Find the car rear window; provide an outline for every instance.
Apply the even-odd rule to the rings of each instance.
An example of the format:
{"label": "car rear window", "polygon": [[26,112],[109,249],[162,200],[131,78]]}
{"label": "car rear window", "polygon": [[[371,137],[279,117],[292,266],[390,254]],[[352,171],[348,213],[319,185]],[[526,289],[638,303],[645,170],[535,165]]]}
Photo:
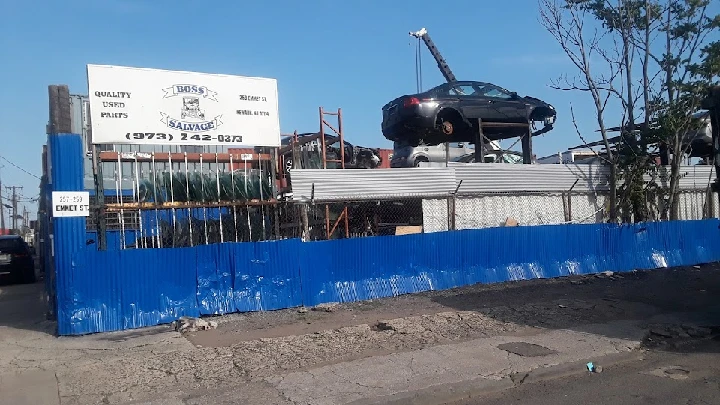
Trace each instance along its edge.
{"label": "car rear window", "polygon": [[0,239],[0,251],[5,252],[18,252],[23,250],[23,246],[20,239]]}

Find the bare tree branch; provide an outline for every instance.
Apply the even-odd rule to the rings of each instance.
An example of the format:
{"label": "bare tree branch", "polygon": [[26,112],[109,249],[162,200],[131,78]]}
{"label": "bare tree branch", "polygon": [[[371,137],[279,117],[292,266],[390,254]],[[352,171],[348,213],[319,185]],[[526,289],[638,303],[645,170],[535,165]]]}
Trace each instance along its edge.
{"label": "bare tree branch", "polygon": [[606,157],[601,155],[596,151],[589,146],[589,142],[584,138],[578,126],[574,111],[572,104],[571,103],[570,109],[572,122],[577,135],[583,143],[582,145],[587,149],[591,151],[597,157],[607,164],[613,163]]}

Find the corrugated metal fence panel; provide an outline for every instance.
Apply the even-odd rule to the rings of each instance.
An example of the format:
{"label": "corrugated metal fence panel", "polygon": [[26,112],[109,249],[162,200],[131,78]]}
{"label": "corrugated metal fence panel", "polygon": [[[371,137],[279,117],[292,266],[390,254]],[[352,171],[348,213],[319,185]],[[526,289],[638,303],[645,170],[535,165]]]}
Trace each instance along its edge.
{"label": "corrugated metal fence panel", "polygon": [[[300,201],[309,201],[314,183],[314,196],[317,201],[338,200],[355,200],[406,197],[439,197],[451,194],[459,184],[458,194],[463,195],[498,193],[556,192],[568,191],[572,187],[574,193],[609,192],[610,169],[606,166],[582,164],[552,164],[530,165],[502,164],[469,164],[452,162],[446,167],[429,167],[385,170],[381,171],[353,170],[294,170],[291,175],[294,198]],[[715,178],[713,166],[681,166],[680,190],[705,189]],[[450,184],[449,179],[454,177],[454,184]],[[646,175],[645,180],[650,181],[651,177]]]}
{"label": "corrugated metal fence panel", "polygon": [[444,232],[440,233],[348,239],[328,241],[308,242],[303,244],[300,259],[300,271],[303,289],[303,304],[312,306],[328,302],[347,302],[392,296],[447,287],[438,285],[438,275],[444,272],[454,272],[462,268],[462,253],[460,249],[460,232]]}
{"label": "corrugated metal fence panel", "polygon": [[316,201],[347,200],[362,200],[384,198],[423,197],[439,197],[448,195],[455,187],[455,177],[454,170],[449,168],[411,168],[407,169],[377,170],[367,170],[355,169],[351,170],[299,169],[292,170],[290,175],[293,189],[293,199],[301,201],[309,201],[313,196]]}
{"label": "corrugated metal fence panel", "polygon": [[80,135],[74,134],[50,134],[48,137],[48,148],[51,155],[52,167],[51,166],[53,191],[79,191],[83,190],[83,152],[82,141]]}
{"label": "corrugated metal fence panel", "polygon": [[445,289],[479,282],[486,283],[593,273],[609,270],[622,271],[697,264],[720,260],[719,219],[698,221],[683,221],[620,225],[608,224],[530,226],[526,227],[508,227],[388,237],[365,238],[305,243],[300,262],[304,305],[371,299],[433,289]]}
{"label": "corrugated metal fence panel", "polygon": [[198,306],[201,314],[224,314],[236,311],[233,296],[233,269],[231,263],[232,250],[230,244],[213,244],[194,247],[196,255],[197,283],[197,296]]}
{"label": "corrugated metal fence panel", "polygon": [[288,308],[302,305],[298,260],[301,243],[298,239],[272,242],[232,243],[197,246],[190,248],[134,249],[99,251],[89,248],[74,253],[64,276],[67,281],[62,285],[63,293],[58,300],[58,330],[61,335],[71,335],[120,330],[168,323],[180,317]]}
{"label": "corrugated metal fence panel", "polygon": [[303,305],[371,299],[429,290],[446,289],[480,282],[487,283],[591,273],[608,270],[623,271],[704,263],[720,260],[719,220],[682,221],[619,225],[607,224],[527,226],[334,240],[302,243],[298,240],[223,244],[190,248],[99,251],[88,249],[73,254],[70,270],[64,273],[63,293],[59,305],[58,323],[60,334],[79,334],[133,328],[169,322],[182,315],[279,309]]}
{"label": "corrugated metal fence panel", "polygon": [[170,249],[136,249],[100,251],[88,249],[76,254],[71,276],[73,283],[67,287],[69,300],[64,302],[58,320],[60,334],[81,334],[137,328],[171,322],[181,316],[195,316],[199,314],[197,303],[197,281],[195,265],[196,250],[189,248]]}
{"label": "corrugated metal fence panel", "polygon": [[464,164],[454,163],[449,165],[455,170],[457,182],[462,181],[458,194],[475,194],[505,192],[553,192],[569,190],[577,180],[574,191],[580,192],[604,190],[608,189],[608,179],[609,171],[606,167],[587,165],[527,165],[505,164]]}
{"label": "corrugated metal fence panel", "polygon": [[[52,233],[51,241],[53,246],[48,242],[45,254],[52,257],[55,277],[55,296],[58,320],[65,315],[64,311],[71,305],[73,298],[70,291],[75,281],[72,276],[73,261],[76,253],[85,249],[86,221],[84,217],[65,217],[63,218],[50,218]],[[48,139],[48,147],[52,163],[51,167],[52,175],[51,191],[83,191],[83,149],[81,136],[76,134],[49,134]],[[48,215],[52,216],[52,205],[48,204]],[[61,322],[58,322],[58,329],[62,328]]]}
{"label": "corrugated metal fence panel", "polygon": [[232,260],[234,272],[234,295],[236,310],[243,312],[249,311],[272,310],[294,307],[302,305],[300,270],[297,263],[302,243],[299,239],[246,243],[231,243],[233,253]]}
{"label": "corrugated metal fence panel", "polygon": [[682,190],[698,190],[707,189],[714,181],[716,177],[715,174],[714,166],[706,165],[696,165],[692,166],[681,166],[680,171],[681,177],[679,181],[679,188]]}
{"label": "corrugated metal fence panel", "polygon": [[302,305],[300,294],[300,282],[296,259],[300,243],[298,239],[286,241],[243,243],[231,243],[201,246],[196,247],[197,259],[198,304],[201,314],[220,314],[240,311],[242,312],[279,309]]}

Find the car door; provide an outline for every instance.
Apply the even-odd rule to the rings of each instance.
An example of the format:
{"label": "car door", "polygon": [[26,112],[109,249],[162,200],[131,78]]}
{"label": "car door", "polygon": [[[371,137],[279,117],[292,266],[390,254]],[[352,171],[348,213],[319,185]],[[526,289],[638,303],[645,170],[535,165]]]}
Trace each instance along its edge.
{"label": "car door", "polygon": [[451,85],[449,92],[451,94],[458,98],[458,106],[462,114],[471,121],[478,118],[482,118],[484,120],[488,119],[491,105],[491,100],[481,96],[478,92],[478,86],[473,82],[459,82]]}
{"label": "car door", "polygon": [[493,121],[500,122],[526,122],[525,106],[516,94],[493,84],[485,83],[478,91],[480,97],[488,101],[489,105],[488,115]]}

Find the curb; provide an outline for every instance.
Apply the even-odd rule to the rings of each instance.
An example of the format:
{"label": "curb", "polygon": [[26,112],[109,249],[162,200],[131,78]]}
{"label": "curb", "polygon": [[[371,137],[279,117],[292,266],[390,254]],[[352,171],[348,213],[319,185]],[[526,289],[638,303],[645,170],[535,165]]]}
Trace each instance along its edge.
{"label": "curb", "polygon": [[517,381],[517,387],[521,384],[532,384],[562,378],[585,374],[589,373],[585,365],[591,361],[604,368],[632,362],[640,360],[644,357],[644,352],[639,350],[634,351],[609,354],[604,356],[572,362],[546,367],[537,368],[527,373],[516,373],[511,376],[514,381]]}
{"label": "curb", "polygon": [[525,384],[533,384],[545,381],[569,377],[588,373],[586,363],[591,361],[604,368],[640,360],[645,356],[643,351],[635,350],[628,352],[618,353],[546,367],[541,367],[528,372],[514,373],[496,380],[481,377],[456,383],[433,386],[413,391],[408,391],[381,397],[354,401],[347,405],[434,405],[461,404],[465,401],[490,394],[496,393]]}
{"label": "curb", "polygon": [[456,383],[433,386],[418,390],[402,392],[388,396],[354,401],[346,405],[436,405],[453,403],[469,399],[478,396],[503,391],[510,388],[514,388],[515,384],[509,376],[497,380],[493,380],[481,377],[476,379],[463,381]]}

